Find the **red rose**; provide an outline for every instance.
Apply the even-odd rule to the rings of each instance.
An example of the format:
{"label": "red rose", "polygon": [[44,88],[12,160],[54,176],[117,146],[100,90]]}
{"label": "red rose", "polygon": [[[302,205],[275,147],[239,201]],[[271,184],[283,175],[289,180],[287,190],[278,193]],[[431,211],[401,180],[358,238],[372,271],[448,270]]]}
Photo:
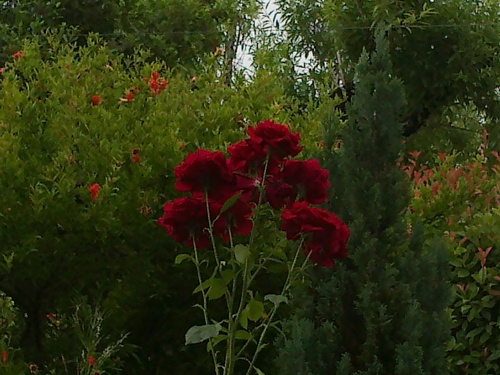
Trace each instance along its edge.
{"label": "red rose", "polygon": [[273,209],[278,210],[282,208],[287,204],[291,204],[299,198],[313,204],[319,204],[324,202],[327,197],[327,189],[329,188],[328,171],[322,168],[317,160],[310,159],[305,161],[291,160],[285,160],[282,171],[274,176],[270,176],[266,181],[266,199],[270,204]]}
{"label": "red rose", "polygon": [[88,190],[91,195],[92,199],[92,203],[93,201],[95,204],[97,197],[98,197],[101,186],[97,183],[94,183],[89,186]]}
{"label": "red rose", "polygon": [[293,186],[287,183],[281,179],[274,176],[270,176],[266,181],[265,193],[266,201],[270,204],[273,209],[278,210],[282,208],[288,203],[294,200],[293,196],[296,196],[295,190]]}
{"label": "red rose", "polygon": [[175,189],[185,192],[190,191],[196,193],[213,192],[220,188],[234,183],[234,176],[228,167],[227,160],[222,152],[214,152],[200,149],[193,153],[189,154],[185,160],[181,164],[173,169],[177,178],[175,185]]}
{"label": "red rose", "polygon": [[[258,176],[262,176],[267,155],[267,152],[255,139],[249,138],[229,146],[227,150],[230,156],[229,162],[229,167],[233,170]],[[266,175],[271,175],[277,173],[279,170],[279,161],[275,158],[271,158],[268,163]]]}
{"label": "red rose", "polygon": [[[253,212],[252,207],[244,195],[241,195],[229,209],[222,213],[220,217],[214,222],[214,235],[220,236],[224,242],[229,242],[229,227],[233,235],[236,234],[244,236],[249,235],[253,227],[253,221],[250,219]],[[216,212],[219,213],[224,202],[214,204],[217,206]]]}
{"label": "red rose", "polygon": [[[198,248],[203,249],[209,247],[209,235],[206,229],[209,227],[206,208],[206,201],[201,197],[181,197],[165,204],[163,209],[164,213],[163,217],[158,219],[158,225],[165,228],[168,235],[175,240],[188,246],[192,246],[192,240],[194,239]],[[212,205],[210,208],[210,214],[214,219],[216,216],[216,211]]]}
{"label": "red rose", "polygon": [[324,210],[309,206],[307,202],[296,202],[291,206],[284,209],[281,216],[282,222],[280,229],[286,232],[288,239],[297,240],[304,235],[303,251],[315,263],[327,267],[332,267],[335,259],[345,258],[346,254],[346,246],[349,236],[349,230],[345,224],[335,215]]}
{"label": "red rose", "polygon": [[251,139],[259,145],[265,154],[270,152],[272,158],[282,159],[289,156],[295,156],[303,149],[299,145],[300,137],[299,133],[291,133],[287,125],[279,124],[269,120],[266,120],[256,125],[256,127],[250,127],[246,130]]}
{"label": "red rose", "polygon": [[101,100],[100,96],[96,95],[93,95],[91,99],[91,103],[93,106],[97,106],[100,102]]}
{"label": "red rose", "polygon": [[324,202],[327,198],[327,191],[330,185],[328,177],[328,171],[322,168],[316,159],[310,159],[305,161],[293,160],[286,160],[283,166],[283,170],[279,176],[284,182],[294,187],[295,193],[299,198],[313,204],[319,204]]}

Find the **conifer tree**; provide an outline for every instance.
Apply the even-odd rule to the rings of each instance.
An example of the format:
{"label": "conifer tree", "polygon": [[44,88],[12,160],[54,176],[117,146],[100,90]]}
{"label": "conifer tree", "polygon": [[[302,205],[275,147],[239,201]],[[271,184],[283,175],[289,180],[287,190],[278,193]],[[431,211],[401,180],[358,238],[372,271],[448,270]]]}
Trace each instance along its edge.
{"label": "conifer tree", "polygon": [[[348,246],[348,258],[329,270],[313,270],[313,286],[295,294],[297,313],[283,327],[286,338],[278,339],[277,373],[305,375],[390,374],[404,375],[445,374],[445,345],[449,335],[446,312],[450,291],[446,248],[437,241],[424,244],[422,228],[415,223],[410,234],[403,216],[408,204],[409,190],[397,163],[402,147],[402,125],[399,120],[405,104],[402,83],[392,75],[388,44],[382,33],[376,35],[376,51],[370,56],[364,52],[356,68],[355,95],[348,110],[348,121],[341,134],[342,144],[339,150],[330,149],[324,158],[333,186],[329,209],[338,214],[350,227],[351,237]],[[332,146],[331,134],[335,124],[329,123],[326,127],[325,144]]]}

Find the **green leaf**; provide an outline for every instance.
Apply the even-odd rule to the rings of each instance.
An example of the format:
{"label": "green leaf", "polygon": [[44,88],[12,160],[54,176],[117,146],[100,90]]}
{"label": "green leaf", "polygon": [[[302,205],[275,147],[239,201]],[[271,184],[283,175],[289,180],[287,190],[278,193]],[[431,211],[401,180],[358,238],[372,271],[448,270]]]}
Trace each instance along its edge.
{"label": "green leaf", "polygon": [[180,254],[176,256],[175,260],[175,264],[181,264],[184,260],[188,259],[192,260],[192,256],[191,256],[187,254]]}
{"label": "green leaf", "polygon": [[262,371],[258,368],[254,366],[254,370],[256,371],[257,375],[265,375],[263,371]]}
{"label": "green leaf", "polygon": [[191,327],[187,332],[185,336],[185,343],[186,345],[198,343],[202,342],[211,338],[217,337],[220,331],[220,325],[216,324],[209,324],[211,325],[195,326]]}
{"label": "green leaf", "polygon": [[209,278],[211,279],[208,279],[203,282],[194,289],[193,294],[197,293],[210,287],[211,287],[213,280],[213,278]]}
{"label": "green leaf", "polygon": [[219,216],[223,213],[229,209],[234,205],[241,195],[242,193],[240,192],[230,197],[223,205],[220,211],[218,216]]}
{"label": "green leaf", "polygon": [[235,333],[235,337],[236,339],[245,340],[251,340],[253,337],[251,333],[245,330],[239,330]]}
{"label": "green leaf", "polygon": [[256,321],[261,318],[264,312],[264,307],[263,303],[254,299],[252,299],[248,304],[245,309],[248,311],[248,319],[252,321]]}
{"label": "green leaf", "polygon": [[236,261],[241,264],[245,263],[248,258],[250,254],[250,249],[246,246],[241,244],[237,244],[233,249],[233,250],[235,254]]}
{"label": "green leaf", "polygon": [[284,296],[280,295],[273,294],[269,294],[265,296],[264,295],[264,300],[272,302],[275,306],[277,306],[282,303],[288,303],[288,298]]}
{"label": "green leaf", "polygon": [[248,327],[248,312],[245,308],[241,313],[239,321],[241,325],[244,329],[247,329]]}
{"label": "green leaf", "polygon": [[461,269],[457,272],[457,276],[461,278],[468,277],[470,274],[468,270],[466,269]]}
{"label": "green leaf", "polygon": [[234,278],[235,274],[233,270],[231,269],[226,269],[220,272],[221,276],[224,281],[226,285],[230,283]]}
{"label": "green leaf", "polygon": [[214,348],[221,342],[228,339],[226,334],[220,334],[212,340],[207,342],[207,352],[208,352]]}
{"label": "green leaf", "polygon": [[215,278],[212,281],[208,294],[209,299],[212,300],[217,299],[224,295],[226,290],[226,284],[223,279]]}

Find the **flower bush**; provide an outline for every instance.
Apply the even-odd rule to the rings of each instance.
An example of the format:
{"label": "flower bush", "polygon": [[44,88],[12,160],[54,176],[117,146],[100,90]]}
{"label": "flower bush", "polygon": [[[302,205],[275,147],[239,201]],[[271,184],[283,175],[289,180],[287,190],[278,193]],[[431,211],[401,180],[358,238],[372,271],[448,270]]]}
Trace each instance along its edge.
{"label": "flower bush", "polygon": [[[288,126],[267,120],[247,129],[249,137],[228,147],[229,160],[222,152],[200,149],[190,154],[174,170],[176,177],[175,189],[191,194],[165,203],[163,216],[157,222],[172,238],[192,248],[194,253],[178,255],[176,263],[189,258],[196,266],[199,284],[195,291],[202,293],[204,325],[192,327],[186,334],[186,344],[208,341],[208,349],[212,355],[216,374],[230,375],[244,370],[235,363],[243,359],[249,364],[245,373],[262,373],[255,365],[258,354],[265,345],[265,337],[269,328],[276,325],[273,319],[280,304],[288,300],[289,289],[305,266],[308,259],[321,266],[332,267],[336,259],[345,258],[349,231],[346,225],[332,213],[310,205],[324,203],[329,185],[327,171],[321,168],[316,160],[297,161],[293,159],[301,150],[299,134],[290,132]],[[272,263],[284,264],[287,275],[282,289],[275,294],[262,295],[260,290],[252,290],[253,282]],[[297,242],[292,251],[286,246],[279,251],[261,239],[257,240],[259,232],[268,221],[280,222],[271,235]],[[224,297],[227,308],[227,318],[215,322],[209,314],[208,301]],[[206,263],[214,271],[203,281],[202,267]],[[306,255],[301,267],[297,263],[300,250]],[[198,250],[211,248],[213,257],[209,257]],[[220,352],[215,347],[225,341],[225,348]],[[253,355],[248,352],[252,343],[254,347]],[[277,231],[278,226],[284,233]]]}
{"label": "flower bush", "polygon": [[[188,154],[200,148],[223,151],[227,145],[243,138],[247,127],[262,117],[281,122],[293,122],[297,130],[308,136],[301,140],[308,152],[315,152],[315,142],[322,136],[318,125],[323,115],[314,109],[297,116],[293,101],[284,95],[279,73],[259,72],[253,82],[238,80],[233,88],[225,85],[217,74],[219,63],[211,58],[196,67],[196,79],[186,72],[171,70],[161,63],[147,63],[148,55],[138,50],[130,60],[115,55],[96,38],[90,37],[86,46],[76,47],[48,31],[42,44],[26,41],[18,47],[24,57],[16,59],[9,53],[9,63],[0,69],[0,163],[0,259],[9,259],[10,267],[0,269],[0,289],[13,299],[20,312],[21,341],[11,342],[10,359],[22,357],[40,368],[54,357],[72,358],[73,348],[70,341],[63,344],[46,339],[46,314],[51,311],[68,312],[74,308],[74,292],[88,297],[89,303],[102,305],[111,315],[106,327],[112,332],[130,332],[128,342],[137,346],[136,354],[123,359],[123,374],[150,373],[202,373],[210,364],[202,359],[203,347],[182,348],[184,332],[197,321],[196,311],[185,312],[196,297],[190,294],[198,279],[187,264],[173,264],[179,245],[155,225],[164,202],[176,196],[174,167]],[[224,216],[225,221],[243,217],[247,206],[238,201]],[[241,220],[232,229],[244,234],[249,221]],[[255,183],[242,176],[240,184]],[[172,325],[182,311],[183,319]],[[229,232],[221,230],[220,236],[229,236]],[[64,368],[58,367],[56,373],[64,373]]]}
{"label": "flower bush", "polygon": [[457,156],[440,153],[435,157],[435,166],[431,167],[419,161],[419,152],[411,152],[408,164],[403,167],[413,183],[414,193],[408,217],[410,221],[423,221],[427,235],[444,237],[447,241],[450,253],[454,292],[449,311],[452,322],[452,336],[448,346],[449,372],[455,374],[487,374],[500,372],[500,347],[498,339],[500,332],[500,274],[499,270],[500,258],[500,238],[498,231],[500,224],[500,155],[495,151],[489,152],[484,144],[478,154],[466,163],[457,163]]}

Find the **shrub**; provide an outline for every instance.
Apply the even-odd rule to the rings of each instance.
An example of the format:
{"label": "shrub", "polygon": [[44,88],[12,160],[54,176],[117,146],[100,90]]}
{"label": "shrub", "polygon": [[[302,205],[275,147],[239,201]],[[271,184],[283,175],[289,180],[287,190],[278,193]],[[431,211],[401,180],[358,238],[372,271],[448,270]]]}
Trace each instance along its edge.
{"label": "shrub", "polygon": [[500,159],[498,152],[488,152],[484,147],[478,155],[466,163],[459,164],[455,161],[459,155],[438,154],[435,158],[436,164],[433,168],[418,162],[419,152],[410,154],[409,163],[404,168],[414,184],[414,194],[408,216],[410,222],[416,219],[424,221],[427,236],[439,235],[446,237],[451,258],[450,263],[453,275],[454,295],[448,310],[452,320],[452,337],[447,346],[448,353],[449,371],[454,374],[490,374],[500,371],[500,346],[498,340],[500,333],[500,272],[498,268],[500,261],[500,238],[497,231],[500,226]]}
{"label": "shrub", "polygon": [[[213,58],[198,68],[200,73],[195,77],[167,69],[160,63],[145,63],[142,52],[129,61],[114,55],[95,38],[90,38],[86,47],[68,46],[60,37],[49,35],[41,48],[37,42],[26,42],[19,54],[4,67],[0,76],[0,187],[3,193],[0,199],[0,254],[12,258],[12,266],[0,273],[1,287],[27,317],[21,344],[26,359],[39,363],[47,361],[49,355],[59,355],[70,348],[53,346],[43,341],[45,315],[51,311],[71,312],[75,293],[86,295],[90,303],[101,303],[111,315],[109,330],[130,332],[130,342],[142,348],[139,354],[140,364],[127,363],[126,373],[163,371],[184,372],[183,365],[192,371],[194,350],[181,349],[184,333],[194,322],[193,317],[183,311],[193,303],[190,292],[197,281],[182,266],[171,265],[180,247],[165,237],[155,221],[165,200],[175,197],[173,169],[187,153],[201,147],[223,150],[226,144],[242,138],[247,124],[266,118],[288,123],[292,115],[282,108],[295,106],[283,94],[278,76],[260,73],[252,84],[242,81],[235,89],[225,86],[217,76],[217,62]],[[295,129],[311,136],[305,143],[314,146],[316,120],[294,116]],[[197,367],[206,368],[204,361],[196,361]]]}

